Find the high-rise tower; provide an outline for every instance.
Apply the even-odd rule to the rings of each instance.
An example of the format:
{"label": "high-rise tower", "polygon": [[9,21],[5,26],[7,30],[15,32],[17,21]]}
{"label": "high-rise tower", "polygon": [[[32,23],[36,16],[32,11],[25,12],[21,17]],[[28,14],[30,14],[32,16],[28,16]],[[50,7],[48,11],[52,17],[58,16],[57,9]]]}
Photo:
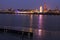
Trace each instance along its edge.
{"label": "high-rise tower", "polygon": [[40,7],[40,13],[44,12],[43,11],[43,9],[41,5]]}
{"label": "high-rise tower", "polygon": [[47,6],[45,1],[44,4],[44,12],[47,12]]}

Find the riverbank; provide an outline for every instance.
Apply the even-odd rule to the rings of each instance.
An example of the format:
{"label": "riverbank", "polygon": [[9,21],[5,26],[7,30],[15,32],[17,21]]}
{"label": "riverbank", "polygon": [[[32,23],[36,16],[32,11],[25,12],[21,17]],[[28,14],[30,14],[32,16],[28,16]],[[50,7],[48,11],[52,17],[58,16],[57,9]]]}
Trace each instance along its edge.
{"label": "riverbank", "polygon": [[28,14],[39,15],[60,15],[60,13],[52,13],[48,12],[44,13],[17,13],[10,11],[8,12],[0,12],[0,14]]}

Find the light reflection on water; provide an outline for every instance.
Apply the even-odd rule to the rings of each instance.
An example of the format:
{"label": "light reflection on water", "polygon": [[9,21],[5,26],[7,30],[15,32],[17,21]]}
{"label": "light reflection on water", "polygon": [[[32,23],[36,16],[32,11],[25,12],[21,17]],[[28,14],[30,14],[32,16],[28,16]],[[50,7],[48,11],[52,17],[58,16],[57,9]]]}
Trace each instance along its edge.
{"label": "light reflection on water", "polygon": [[43,29],[43,23],[42,25],[43,21],[43,15],[39,15],[39,19],[38,23],[39,21],[38,28]]}
{"label": "light reflection on water", "polygon": [[[44,37],[45,36],[45,31],[43,26],[43,15],[38,15],[38,29],[35,29],[35,32],[34,33],[35,35],[37,35],[35,36],[38,40],[43,40]],[[36,36],[37,36],[37,37]]]}
{"label": "light reflection on water", "polygon": [[43,21],[42,18],[43,20],[43,15],[39,15],[38,27],[38,34],[41,38],[43,29],[42,23]]}
{"label": "light reflection on water", "polygon": [[[55,28],[56,30],[60,29],[59,25],[60,26],[59,22],[60,23],[60,16],[51,16],[51,15],[28,15],[28,14],[14,14],[14,15],[11,15],[11,14],[10,15],[8,14],[8,15],[2,15],[2,14],[0,14],[0,25],[2,25],[2,26],[9,26],[9,27],[13,27],[13,28],[15,27],[20,30],[19,27],[23,27],[22,31],[24,29],[24,30],[29,30],[31,32],[33,31],[34,34],[33,35],[34,38],[37,38],[38,40],[43,40],[43,38],[46,38],[47,35],[47,39],[46,40],[50,39],[52,37],[53,40],[54,35],[56,37],[58,38],[57,36],[60,36],[59,32],[60,33],[60,31],[57,32],[57,31],[53,31]],[[47,31],[52,29],[52,31]],[[36,29],[33,28],[36,27]],[[45,29],[47,29],[46,31]],[[44,23],[45,23],[45,26]],[[55,24],[57,24],[55,25]],[[10,26],[10,25],[12,25]],[[35,25],[33,26],[33,25]],[[38,25],[36,26],[36,25]],[[24,28],[24,27],[26,27]],[[30,28],[28,29],[28,28]],[[57,21],[56,21],[57,20]],[[45,21],[45,22],[44,22]],[[28,25],[28,26],[27,25]],[[58,27],[58,28],[57,27]],[[56,29],[57,28],[57,29]],[[55,39],[55,38],[54,38]],[[35,40],[35,39],[34,40]]]}

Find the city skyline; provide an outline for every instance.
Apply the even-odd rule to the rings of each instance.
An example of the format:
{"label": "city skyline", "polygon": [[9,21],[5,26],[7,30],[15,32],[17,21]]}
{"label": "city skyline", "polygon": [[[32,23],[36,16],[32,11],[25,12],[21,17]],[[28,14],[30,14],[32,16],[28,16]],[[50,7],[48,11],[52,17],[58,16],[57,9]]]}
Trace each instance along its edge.
{"label": "city skyline", "polygon": [[54,9],[56,8],[56,5],[60,10],[60,7],[59,3],[60,5],[60,0],[0,0],[0,9],[4,9],[11,8],[16,9],[20,8],[21,10],[21,8],[26,9],[36,9],[37,8],[38,10],[41,5],[43,6],[45,1],[47,5],[47,8]]}

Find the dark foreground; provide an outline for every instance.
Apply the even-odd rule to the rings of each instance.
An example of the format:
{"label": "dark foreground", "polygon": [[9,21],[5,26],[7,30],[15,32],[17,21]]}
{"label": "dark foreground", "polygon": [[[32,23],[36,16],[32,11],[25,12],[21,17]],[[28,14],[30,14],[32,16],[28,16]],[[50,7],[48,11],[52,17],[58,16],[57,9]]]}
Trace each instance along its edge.
{"label": "dark foreground", "polygon": [[50,32],[46,32],[45,35],[46,36],[41,36],[40,34],[40,36],[35,34],[35,32],[33,36],[28,36],[30,35],[27,36],[25,32],[25,34],[21,34],[12,32],[8,32],[4,31],[3,33],[0,29],[0,40],[60,40],[60,32],[58,31],[53,32],[55,31],[51,32],[53,31]]}
{"label": "dark foreground", "polygon": [[33,32],[32,32],[20,31],[8,29],[0,29],[0,32],[4,32],[11,33],[22,35],[33,37]]}

